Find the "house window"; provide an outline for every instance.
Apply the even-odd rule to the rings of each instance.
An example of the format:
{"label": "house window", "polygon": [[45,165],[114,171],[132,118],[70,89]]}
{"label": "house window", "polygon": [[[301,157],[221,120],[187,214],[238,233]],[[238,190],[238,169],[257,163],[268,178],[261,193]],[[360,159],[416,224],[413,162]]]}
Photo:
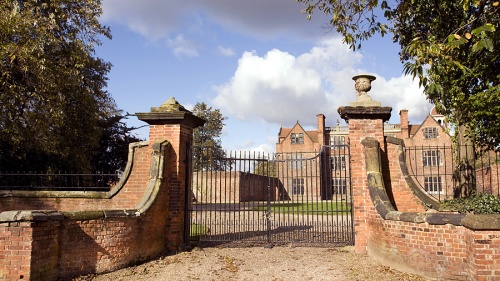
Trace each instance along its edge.
{"label": "house window", "polygon": [[291,136],[291,143],[294,144],[302,144],[304,143],[303,134],[304,133],[292,133]]}
{"label": "house window", "polygon": [[346,170],[346,160],[345,155],[340,155],[342,156],[332,156],[331,159],[330,157],[332,170]]}
{"label": "house window", "polygon": [[422,151],[423,160],[423,166],[437,166],[441,165],[440,152],[439,150],[430,150],[426,151]]}
{"label": "house window", "polygon": [[330,141],[330,145],[344,145],[345,143],[345,136],[331,136]]}
{"label": "house window", "polygon": [[293,195],[300,195],[304,194],[304,179],[292,179],[292,183],[291,187],[292,187],[291,191]]}
{"label": "house window", "polygon": [[332,179],[332,190],[333,194],[343,194],[343,195],[347,194],[347,190],[346,179],[341,179],[336,178]]}
{"label": "house window", "polygon": [[426,139],[430,139],[439,137],[438,136],[438,131],[436,127],[426,127],[428,128],[424,128],[423,132],[425,140]]}
{"label": "house window", "polygon": [[292,154],[290,160],[290,168],[292,169],[299,170],[303,168],[303,158],[301,154]]}
{"label": "house window", "polygon": [[425,177],[424,180],[424,190],[430,194],[442,194],[442,181],[440,176],[434,176],[430,177]]}

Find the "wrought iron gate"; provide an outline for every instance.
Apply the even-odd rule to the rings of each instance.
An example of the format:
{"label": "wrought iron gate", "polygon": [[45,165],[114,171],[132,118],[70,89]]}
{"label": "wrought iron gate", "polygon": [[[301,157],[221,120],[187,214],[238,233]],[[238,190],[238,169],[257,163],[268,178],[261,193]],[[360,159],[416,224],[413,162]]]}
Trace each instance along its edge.
{"label": "wrought iron gate", "polygon": [[188,208],[190,240],[207,241],[259,241],[275,243],[301,243],[354,244],[351,182],[348,145],[325,146],[320,152],[304,152],[273,154],[250,152],[225,152],[209,147],[192,147],[192,189],[188,196]]}

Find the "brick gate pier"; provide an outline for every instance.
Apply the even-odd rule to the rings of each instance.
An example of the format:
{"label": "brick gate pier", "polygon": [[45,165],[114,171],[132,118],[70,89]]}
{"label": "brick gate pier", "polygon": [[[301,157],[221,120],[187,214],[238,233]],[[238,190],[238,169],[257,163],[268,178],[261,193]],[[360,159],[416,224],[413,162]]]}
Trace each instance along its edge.
{"label": "brick gate pier", "polygon": [[[152,259],[168,251],[177,250],[185,240],[185,206],[190,183],[186,176],[191,173],[185,164],[187,153],[191,145],[193,129],[205,122],[185,109],[172,98],[159,107],[153,107],[149,113],[137,113],[138,118],[150,124],[149,141],[131,144],[128,164],[120,181],[108,192],[0,191],[0,280],[58,280],[86,274],[112,271]],[[356,101],[347,106],[339,108],[339,113],[349,124],[351,152],[355,240],[356,251],[365,252],[394,268],[432,278],[458,280],[500,280],[500,215],[469,215],[438,212],[438,203],[427,197],[408,175],[403,153],[404,145],[400,139],[383,136],[383,123],[390,118],[391,108],[382,106],[361,94]]]}

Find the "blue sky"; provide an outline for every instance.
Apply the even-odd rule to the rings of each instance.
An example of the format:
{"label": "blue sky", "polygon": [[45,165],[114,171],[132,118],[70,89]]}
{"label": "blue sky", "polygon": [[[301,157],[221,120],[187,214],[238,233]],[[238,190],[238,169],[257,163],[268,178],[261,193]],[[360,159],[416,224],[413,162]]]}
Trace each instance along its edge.
{"label": "blue sky", "polygon": [[[337,108],[355,100],[353,75],[368,73],[376,76],[369,94],[383,105],[393,107],[390,123],[399,123],[399,110],[408,108],[410,123],[420,123],[427,115],[432,106],[426,100],[417,82],[403,75],[403,68],[398,59],[398,46],[392,42],[390,37],[376,38],[364,43],[360,51],[352,52],[335,32],[324,28],[329,19],[317,12],[309,22],[301,11],[303,5],[293,0],[210,0],[146,0],[103,0],[103,15],[100,21],[111,28],[113,40],[104,40],[96,55],[114,64],[109,76],[108,89],[119,107],[128,113],[146,112],[173,97],[189,109],[199,101],[218,109],[228,118],[222,136],[223,148],[230,150],[253,150],[273,152],[280,126],[291,127],[298,121],[307,129],[315,128],[317,113],[325,113],[327,126],[333,126],[339,118]],[[131,116],[127,122],[132,126],[141,126],[146,124]],[[140,136],[147,138],[148,128],[136,130]]]}

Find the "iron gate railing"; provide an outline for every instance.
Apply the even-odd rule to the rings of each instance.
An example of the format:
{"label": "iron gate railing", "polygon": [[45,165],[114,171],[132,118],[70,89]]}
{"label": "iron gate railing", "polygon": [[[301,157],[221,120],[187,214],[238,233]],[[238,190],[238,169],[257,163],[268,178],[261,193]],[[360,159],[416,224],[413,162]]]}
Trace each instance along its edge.
{"label": "iron gate railing", "polygon": [[118,173],[76,173],[58,172],[54,173],[36,172],[32,171],[28,172],[22,172],[16,171],[12,172],[0,171],[0,190],[16,190],[39,191],[109,191],[111,186],[117,183],[121,175]]}
{"label": "iron gate railing", "polygon": [[422,189],[437,200],[442,201],[463,196],[463,187],[469,188],[481,193],[500,195],[500,152],[496,151],[485,151],[479,150],[472,146],[449,146],[441,145],[439,146],[413,146],[405,147],[405,157],[409,172],[414,181],[419,184]]}
{"label": "iron gate railing", "polygon": [[187,212],[190,222],[190,239],[204,241],[260,241],[276,243],[282,242],[309,243],[328,243],[353,244],[353,212],[352,207],[349,156],[349,147],[345,145],[324,147],[320,152],[306,152],[271,154],[251,152],[221,152],[209,147],[192,147],[192,191],[189,197],[190,202]]}

